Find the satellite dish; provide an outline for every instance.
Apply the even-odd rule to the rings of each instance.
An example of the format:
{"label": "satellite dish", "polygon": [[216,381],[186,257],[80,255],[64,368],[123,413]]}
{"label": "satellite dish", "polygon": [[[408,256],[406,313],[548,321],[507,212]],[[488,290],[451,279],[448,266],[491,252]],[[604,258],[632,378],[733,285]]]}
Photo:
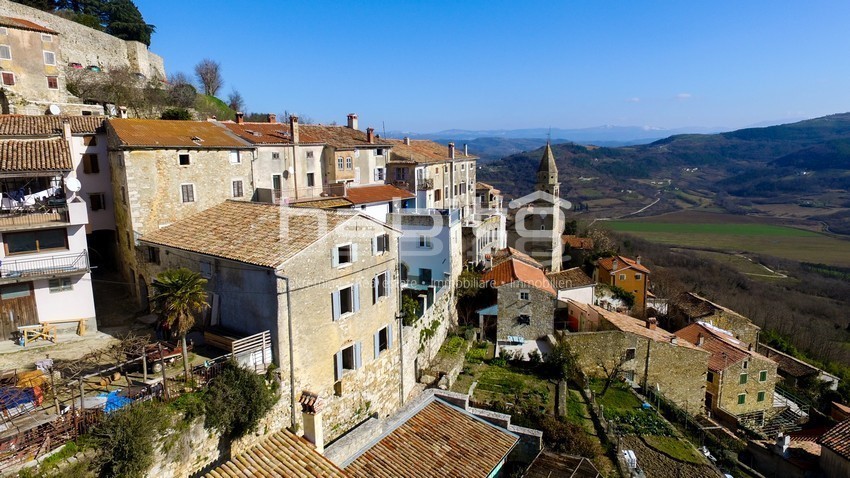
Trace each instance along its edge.
{"label": "satellite dish", "polygon": [[59,106],[55,104],[51,104],[48,108],[48,113],[52,115],[58,115],[62,112]]}
{"label": "satellite dish", "polygon": [[293,167],[290,167],[285,170],[291,175],[294,171]]}
{"label": "satellite dish", "polygon": [[80,191],[82,186],[80,181],[78,179],[74,178],[68,178],[65,182],[65,187],[70,191],[75,193],[79,191]]}

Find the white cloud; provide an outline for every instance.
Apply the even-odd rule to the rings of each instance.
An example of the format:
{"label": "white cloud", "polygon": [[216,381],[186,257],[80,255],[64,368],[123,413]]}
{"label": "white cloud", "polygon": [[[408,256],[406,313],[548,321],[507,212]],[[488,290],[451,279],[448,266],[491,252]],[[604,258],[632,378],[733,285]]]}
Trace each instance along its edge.
{"label": "white cloud", "polygon": [[633,97],[628,99],[625,101],[632,103],[638,103],[642,100],[638,97]]}
{"label": "white cloud", "polygon": [[686,100],[691,98],[693,96],[689,93],[679,93],[675,95],[675,98],[678,100]]}

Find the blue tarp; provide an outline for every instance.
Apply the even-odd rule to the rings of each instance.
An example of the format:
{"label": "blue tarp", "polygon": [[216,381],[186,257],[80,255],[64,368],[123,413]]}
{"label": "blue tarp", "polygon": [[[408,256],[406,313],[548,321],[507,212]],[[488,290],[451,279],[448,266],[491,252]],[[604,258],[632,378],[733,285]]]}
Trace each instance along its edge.
{"label": "blue tarp", "polygon": [[98,395],[100,397],[106,397],[106,402],[103,410],[107,413],[117,410],[123,407],[132,402],[132,400],[125,397],[119,396],[120,390],[116,390],[107,394],[103,393]]}

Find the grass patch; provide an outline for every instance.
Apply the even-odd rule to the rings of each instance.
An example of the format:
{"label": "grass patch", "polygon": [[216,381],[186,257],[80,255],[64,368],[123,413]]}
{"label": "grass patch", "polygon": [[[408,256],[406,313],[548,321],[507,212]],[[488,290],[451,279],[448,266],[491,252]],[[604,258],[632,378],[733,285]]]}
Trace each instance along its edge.
{"label": "grass patch", "polygon": [[705,458],[697,451],[689,441],[675,437],[659,436],[644,436],[643,438],[649,446],[663,452],[680,461],[697,464],[705,464]]}
{"label": "grass patch", "polygon": [[465,358],[468,364],[480,364],[487,360],[493,358],[495,348],[494,345],[486,342],[477,342],[473,347],[468,350]]}
{"label": "grass patch", "polygon": [[642,404],[629,389],[627,385],[621,382],[615,382],[609,387],[604,396],[600,394],[605,382],[599,380],[595,380],[591,382],[591,389],[595,394],[597,403],[605,407],[605,410],[618,411],[624,411],[633,410],[639,408]]}
{"label": "grass patch", "polygon": [[462,337],[455,335],[450,335],[445,341],[441,347],[439,353],[446,355],[457,355],[466,344],[466,340]]}

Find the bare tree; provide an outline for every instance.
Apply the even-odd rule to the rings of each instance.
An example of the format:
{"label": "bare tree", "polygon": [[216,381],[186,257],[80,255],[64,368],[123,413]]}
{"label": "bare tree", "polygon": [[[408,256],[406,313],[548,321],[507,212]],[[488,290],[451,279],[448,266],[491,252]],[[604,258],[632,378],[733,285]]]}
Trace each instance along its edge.
{"label": "bare tree", "polygon": [[245,107],[245,103],[244,99],[238,90],[233,89],[228,96],[228,106],[233,110],[237,112],[244,112]]}
{"label": "bare tree", "polygon": [[605,382],[603,388],[600,393],[600,396],[604,396],[607,391],[613,382],[620,374],[624,365],[627,360],[626,354],[615,351],[612,355],[610,362],[605,362],[600,360],[597,364],[603,371],[605,375]]}
{"label": "bare tree", "polygon": [[199,83],[200,83],[206,95],[215,96],[222,86],[224,82],[221,75],[221,64],[211,59],[205,58],[196,65],[194,70]]}

